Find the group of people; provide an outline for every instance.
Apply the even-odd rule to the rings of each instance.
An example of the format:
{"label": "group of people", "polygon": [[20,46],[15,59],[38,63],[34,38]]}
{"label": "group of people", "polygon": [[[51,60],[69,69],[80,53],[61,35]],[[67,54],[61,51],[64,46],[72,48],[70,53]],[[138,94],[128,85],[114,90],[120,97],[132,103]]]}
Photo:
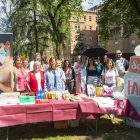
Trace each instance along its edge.
{"label": "group of people", "polygon": [[82,58],[79,54],[77,57],[77,62],[74,63],[74,66],[71,65],[69,60],[65,60],[63,64],[62,65],[62,61],[58,60],[57,60],[53,57],[50,58],[48,57],[45,58],[45,64],[41,65],[41,57],[40,53],[36,53],[35,56],[34,60],[29,63],[28,59],[22,59],[22,57],[18,56],[15,57],[13,71],[14,91],[27,92],[25,91],[33,92],[36,94],[37,90],[44,90],[45,92],[61,90],[61,91],[66,90],[68,90],[71,95],[73,92],[74,85],[74,81],[76,81],[76,93],[82,92],[85,93],[85,90],[82,89],[81,84],[81,71],[82,69],[86,69],[86,75],[86,83],[95,85],[95,87],[98,86],[98,77],[102,77],[102,85],[106,85],[109,87],[114,86],[118,86],[118,77],[123,78],[125,74],[126,74],[129,67],[129,63],[126,59],[122,58],[122,54],[120,50],[116,50],[116,58],[113,62],[113,60],[108,58],[106,54],[104,57],[104,63],[103,63],[100,68],[96,61],[95,62],[93,58],[88,58],[88,63],[86,68],[85,67],[84,63],[82,63]]}
{"label": "group of people", "polygon": [[75,76],[74,71],[70,64],[69,60],[65,60],[64,62],[64,66],[62,69],[62,64],[60,60],[56,60],[54,57],[48,58],[50,57],[46,57],[45,62],[45,64],[41,65],[41,57],[40,53],[36,53],[35,56],[34,60],[29,63],[28,59],[22,59],[22,57],[20,56],[16,56],[14,61],[13,74],[14,91],[26,92],[27,91],[37,93],[37,90],[43,90],[46,92],[60,90],[58,91],[63,90],[68,89],[71,94],[73,90]]}

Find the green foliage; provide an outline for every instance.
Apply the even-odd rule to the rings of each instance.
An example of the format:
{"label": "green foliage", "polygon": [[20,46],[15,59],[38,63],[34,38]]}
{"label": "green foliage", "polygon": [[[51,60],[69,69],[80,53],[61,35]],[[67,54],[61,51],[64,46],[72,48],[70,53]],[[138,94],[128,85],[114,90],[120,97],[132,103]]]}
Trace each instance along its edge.
{"label": "green foliage", "polygon": [[74,50],[78,56],[80,54],[81,55],[86,48],[90,46],[87,44],[86,45],[83,38],[84,34],[82,34],[82,33],[79,29],[77,32],[78,39],[75,40],[78,40],[77,44],[75,46]]}
{"label": "green foliage", "polygon": [[98,14],[99,15],[98,24],[102,25],[102,29],[98,31],[101,39],[105,40],[109,39],[110,36],[109,31],[110,26],[114,27],[112,28],[114,29],[119,28],[122,24],[124,28],[124,33],[122,34],[126,37],[128,37],[137,29],[139,29],[138,34],[137,34],[140,39],[140,5],[140,1],[136,0],[105,0],[103,4],[99,9]]}
{"label": "green foliage", "polygon": [[[4,4],[4,5],[1,10],[4,14],[6,12],[6,17],[2,18],[2,24],[0,27],[1,31],[6,32],[11,32],[13,33],[14,55],[21,55],[26,54],[30,56],[30,57],[34,55],[34,53],[38,51],[39,51],[42,55],[44,50],[48,47],[47,41],[50,40],[54,43],[52,47],[55,47],[56,51],[55,50],[57,58],[59,58],[60,46],[66,47],[67,40],[70,36],[70,29],[69,20],[72,14],[74,14],[79,18],[82,16],[83,12],[83,8],[81,4],[84,1],[80,0],[1,0]],[[6,4],[10,4],[7,11],[4,10],[6,9]]]}
{"label": "green foliage", "polygon": [[47,33],[48,31],[50,35],[52,40],[55,44],[56,53],[55,55],[58,59],[59,57],[59,53],[61,49],[61,45],[63,46],[62,48],[66,46],[67,40],[70,36],[70,32],[69,19],[71,18],[72,14],[74,14],[79,18],[82,16],[83,12],[83,8],[81,4],[82,2],[82,0],[48,0],[46,1],[42,0],[38,0],[39,4],[41,5],[46,17],[48,24],[42,24],[44,29]]}

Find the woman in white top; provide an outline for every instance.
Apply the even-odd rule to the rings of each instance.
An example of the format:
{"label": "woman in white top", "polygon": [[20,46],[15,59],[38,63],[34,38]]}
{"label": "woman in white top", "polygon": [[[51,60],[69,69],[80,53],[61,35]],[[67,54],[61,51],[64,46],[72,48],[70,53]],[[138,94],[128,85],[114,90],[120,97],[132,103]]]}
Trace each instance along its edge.
{"label": "woman in white top", "polygon": [[112,59],[108,59],[106,63],[106,67],[102,72],[102,85],[107,85],[109,87],[114,87],[118,86],[118,73],[117,69],[115,69],[114,63]]}
{"label": "woman in white top", "polygon": [[33,71],[31,71],[28,73],[27,82],[27,87],[30,92],[34,92],[36,96],[37,90],[43,90],[44,88],[44,72],[40,70],[41,68],[41,63],[39,61],[35,61],[33,67]]}

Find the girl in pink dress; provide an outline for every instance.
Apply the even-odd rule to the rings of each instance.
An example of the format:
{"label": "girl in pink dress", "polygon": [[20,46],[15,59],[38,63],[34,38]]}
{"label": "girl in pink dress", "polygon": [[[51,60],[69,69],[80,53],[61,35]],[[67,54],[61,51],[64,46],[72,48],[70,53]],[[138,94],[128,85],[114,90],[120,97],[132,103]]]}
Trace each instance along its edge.
{"label": "girl in pink dress", "polygon": [[74,69],[76,80],[76,93],[80,93],[81,92],[85,93],[86,92],[82,90],[81,85],[81,69],[85,68],[84,67],[84,63],[81,62],[81,57],[79,54],[77,57],[77,62],[74,63]]}

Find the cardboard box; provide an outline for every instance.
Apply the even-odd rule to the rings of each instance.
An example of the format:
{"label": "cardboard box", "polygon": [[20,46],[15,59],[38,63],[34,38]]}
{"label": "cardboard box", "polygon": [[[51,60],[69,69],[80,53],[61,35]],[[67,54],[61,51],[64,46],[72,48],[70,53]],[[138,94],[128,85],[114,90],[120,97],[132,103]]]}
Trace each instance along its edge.
{"label": "cardboard box", "polygon": [[25,93],[21,93],[22,98],[23,97],[28,96],[35,96],[35,93],[31,92],[27,92]]}
{"label": "cardboard box", "polygon": [[54,124],[54,129],[68,129],[68,120],[63,120],[65,121],[55,121]]}
{"label": "cardboard box", "polygon": [[79,119],[74,119],[76,120],[70,120],[70,126],[73,127],[78,127],[79,125]]}
{"label": "cardboard box", "polygon": [[27,104],[35,104],[35,96],[32,96],[36,94],[32,93],[21,93],[20,100],[20,105],[24,104],[22,105]]}

